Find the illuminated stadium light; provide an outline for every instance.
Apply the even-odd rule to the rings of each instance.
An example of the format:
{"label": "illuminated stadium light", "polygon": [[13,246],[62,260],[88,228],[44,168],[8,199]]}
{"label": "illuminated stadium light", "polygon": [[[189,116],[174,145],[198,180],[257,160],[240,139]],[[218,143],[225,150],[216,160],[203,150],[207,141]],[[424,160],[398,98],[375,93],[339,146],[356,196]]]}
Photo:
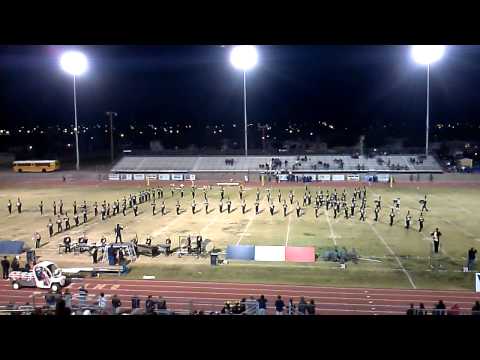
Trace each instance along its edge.
{"label": "illuminated stadium light", "polygon": [[83,53],[76,51],[70,51],[63,54],[60,59],[60,64],[63,70],[68,73],[74,76],[77,76],[85,73],[88,67],[87,57]]}
{"label": "illuminated stadium light", "polygon": [[425,156],[428,156],[429,150],[429,121],[430,83],[430,64],[434,63],[442,58],[445,52],[445,45],[414,45],[411,49],[411,54],[414,61],[418,63],[426,66],[427,73],[426,90],[426,124],[425,147]]}
{"label": "illuminated stadium light", "polygon": [[243,45],[239,46],[236,46],[232,51],[230,55],[230,60],[233,66],[237,69],[244,71],[250,70],[256,65],[258,60],[258,56],[255,47],[250,45]]}
{"label": "illuminated stadium light", "polygon": [[247,113],[246,90],[246,72],[251,69],[257,64],[258,58],[257,52],[255,47],[251,45],[241,45],[233,48],[230,55],[230,61],[233,67],[239,70],[243,70],[243,86],[244,108],[244,118],[245,156],[248,157],[248,145],[247,122]]}
{"label": "illuminated stadium light", "polygon": [[61,56],[60,61],[60,65],[63,70],[67,73],[73,76],[73,87],[74,109],[74,116],[75,124],[74,131],[75,135],[76,151],[76,168],[77,172],[80,168],[79,161],[78,129],[77,114],[76,85],[76,77],[85,73],[88,67],[87,57],[83,53],[76,51],[68,51]]}
{"label": "illuminated stadium light", "polygon": [[413,60],[419,64],[428,65],[437,61],[441,59],[445,52],[445,45],[413,45],[411,52]]}

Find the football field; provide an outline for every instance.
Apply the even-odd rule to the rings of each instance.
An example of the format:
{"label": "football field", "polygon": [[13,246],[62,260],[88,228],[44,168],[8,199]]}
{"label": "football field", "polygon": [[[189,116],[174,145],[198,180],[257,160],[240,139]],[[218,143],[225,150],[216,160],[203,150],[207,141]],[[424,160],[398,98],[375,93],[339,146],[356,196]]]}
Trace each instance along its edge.
{"label": "football field", "polygon": [[[345,187],[347,205],[352,198],[353,186],[309,183],[308,189],[312,195],[312,205],[302,207],[302,215],[298,218],[295,209],[296,199],[302,206],[305,184],[269,185],[260,186],[260,213],[256,216],[254,207],[257,185],[246,185],[244,194],[247,212],[243,215],[237,186],[225,187],[225,198],[232,200],[232,211],[228,214],[225,204],[223,212],[219,212],[220,188],[214,184],[208,191],[209,213],[205,213],[202,184],[196,190],[196,212],[192,215],[192,197],[190,183],[185,183],[183,199],[177,183],[172,197],[170,183],[149,184],[151,188],[163,187],[167,215],[160,215],[160,202],[157,197],[156,215],[152,215],[152,200],[139,205],[139,215],[135,218],[132,209],[103,221],[93,215],[93,203],[112,203],[148,187],[143,183],[132,184],[103,182],[89,185],[69,184],[26,186],[3,186],[0,190],[1,211],[0,222],[0,239],[25,241],[27,245],[33,246],[32,234],[39,230],[44,244],[37,252],[41,257],[63,263],[92,263],[88,256],[58,255],[57,246],[68,233],[74,240],[85,232],[90,242],[98,242],[102,236],[114,241],[113,229],[117,223],[124,226],[123,241],[138,237],[140,243],[144,243],[147,236],[151,236],[154,244],[164,243],[168,236],[172,241],[172,246],[177,248],[180,236],[199,235],[212,241],[216,249],[225,250],[228,244],[253,245],[314,246],[319,258],[315,264],[245,262],[234,262],[213,269],[208,264],[208,259],[165,257],[161,256],[154,258],[141,257],[132,266],[131,277],[139,277],[147,273],[163,278],[206,280],[255,281],[315,284],[384,286],[412,288],[472,288],[474,274],[462,272],[468,249],[480,246],[480,215],[477,209],[480,199],[479,187],[467,186],[433,186],[429,184],[396,185],[392,188],[380,184],[367,187],[367,202],[366,221],[361,221],[358,206],[353,217],[346,219],[342,210],[335,219],[332,209],[321,208],[316,219],[314,208],[316,191],[337,190],[339,198]],[[56,227],[52,206],[54,199],[58,204],[61,198],[70,217],[71,229],[49,239],[47,225],[50,217]],[[362,259],[356,264],[348,263],[345,270],[341,270],[338,263],[322,261],[322,255],[336,246],[351,251],[353,247]],[[88,221],[84,225],[80,214],[80,225],[76,227],[73,218],[73,200],[79,207],[86,200],[88,208]],[[427,194],[429,211],[424,213],[425,221],[423,232],[418,232],[419,202]],[[440,253],[433,257],[430,233],[437,227],[442,233]],[[397,196],[402,202],[393,226],[388,225],[390,209]],[[382,198],[382,207],[378,223],[374,221],[374,199]],[[266,196],[269,186],[276,212],[271,216]],[[405,216],[408,210],[412,216],[411,229],[405,229]],[[17,214],[16,203],[18,196],[22,202],[22,214]],[[282,200],[287,199],[288,209],[287,217],[283,213]],[[292,206],[287,196],[290,190],[294,192],[295,200]],[[8,215],[7,204],[9,198],[13,203],[12,215]],[[180,200],[182,214],[176,215],[175,204]],[[40,216],[39,202],[44,202],[44,215]],[[281,202],[277,199],[280,190]]]}

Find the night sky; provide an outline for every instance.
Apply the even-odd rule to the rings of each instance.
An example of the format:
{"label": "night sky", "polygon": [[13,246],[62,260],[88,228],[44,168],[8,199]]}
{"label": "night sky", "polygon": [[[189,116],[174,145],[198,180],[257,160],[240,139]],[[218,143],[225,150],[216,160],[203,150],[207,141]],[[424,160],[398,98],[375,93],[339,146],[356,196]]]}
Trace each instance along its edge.
{"label": "night sky", "polygon": [[[242,142],[243,132],[242,73],[231,66],[229,60],[231,46],[0,46],[0,127],[66,125],[73,124],[72,79],[59,68],[58,59],[63,50],[74,49],[83,51],[89,59],[89,71],[77,80],[79,125],[106,124],[105,110],[117,111],[116,127],[120,132],[131,124],[193,124],[197,130],[169,140],[158,134],[161,141],[181,144],[217,141],[203,130],[207,125],[224,124],[223,136]],[[259,64],[247,74],[247,98],[249,123],[274,124],[272,134],[282,139],[293,138],[284,128],[289,125],[301,128],[300,139],[311,132],[335,145],[347,145],[356,142],[360,134],[365,134],[371,143],[375,137],[405,136],[423,146],[425,123],[426,89],[426,68],[412,61],[409,46],[258,46]],[[469,124],[477,129],[480,124],[480,109],[478,97],[478,85],[480,81],[480,46],[449,46],[443,59],[431,66],[431,124]],[[319,126],[319,121],[334,125],[334,130]],[[473,132],[466,130],[465,134],[472,136]],[[238,128],[229,128],[235,122]]]}

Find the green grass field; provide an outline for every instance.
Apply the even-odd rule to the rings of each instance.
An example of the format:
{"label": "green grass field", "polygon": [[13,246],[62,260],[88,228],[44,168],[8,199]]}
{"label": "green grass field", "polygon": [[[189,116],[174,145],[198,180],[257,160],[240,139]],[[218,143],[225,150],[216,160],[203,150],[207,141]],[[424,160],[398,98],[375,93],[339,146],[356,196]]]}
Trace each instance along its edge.
{"label": "green grass field", "polygon": [[[344,219],[343,210],[335,220],[332,211],[321,208],[319,218],[314,217],[314,195],[316,190],[328,188],[309,184],[313,204],[304,208],[304,215],[298,219],[287,198],[289,187],[272,188],[272,198],[276,206],[274,216],[270,215],[264,189],[261,189],[261,214],[256,215],[253,206],[256,188],[247,187],[245,195],[248,212],[242,215],[237,187],[226,188],[225,196],[232,200],[234,212],[219,214],[219,190],[216,186],[208,192],[210,213],[206,216],[203,207],[203,191],[198,189],[196,195],[197,213],[192,216],[190,186],[186,185],[183,200],[177,190],[172,198],[169,184],[163,186],[168,214],[152,216],[151,202],[140,205],[140,214],[137,218],[129,208],[126,218],[121,214],[104,222],[93,216],[93,202],[112,202],[142,188],[138,185],[128,187],[116,186],[65,186],[57,188],[40,188],[12,187],[0,189],[1,212],[0,223],[0,239],[24,240],[29,246],[33,245],[31,238],[34,231],[39,231],[44,240],[48,239],[47,225],[49,217],[53,218],[52,202],[62,199],[74,225],[72,204],[75,199],[80,206],[85,199],[89,207],[89,222],[73,228],[68,232],[73,238],[85,232],[91,241],[98,241],[103,234],[112,241],[114,224],[119,223],[125,226],[124,239],[133,239],[137,234],[141,244],[149,234],[153,239],[153,243],[163,243],[167,236],[177,245],[179,236],[200,234],[213,242],[216,248],[225,249],[228,244],[315,246],[318,254],[336,246],[356,249],[362,257],[379,261],[362,260],[357,264],[348,264],[346,270],[340,270],[337,263],[319,261],[315,264],[233,263],[215,268],[209,267],[207,259],[149,258],[141,257],[132,267],[131,277],[140,277],[144,274],[154,274],[159,278],[265,282],[351,286],[440,288],[455,288],[472,289],[473,275],[462,273],[468,249],[479,245],[480,235],[478,228],[480,215],[476,208],[480,200],[480,191],[471,187],[395,187],[376,186],[367,188],[367,221],[360,222],[358,208],[353,219]],[[59,263],[80,262],[87,264],[91,262],[88,256],[59,255],[55,252],[65,233],[52,237],[38,252],[43,258],[51,258]],[[431,261],[432,245],[429,234],[437,226],[443,234],[440,254]],[[430,212],[425,213],[425,230],[419,234],[417,221],[420,207],[419,200],[428,194]],[[401,197],[401,209],[393,227],[389,226],[388,214],[394,197]],[[374,200],[379,194],[382,198],[382,209],[379,223],[373,221]],[[285,217],[277,196],[279,188],[287,200],[289,214]],[[404,229],[404,218],[408,209],[412,215],[412,229]],[[301,205],[304,189],[304,185],[292,187]],[[21,198],[23,205],[22,214],[17,214],[15,206],[17,196]],[[175,201],[180,198],[184,213],[175,215]],[[14,203],[13,214],[8,216],[7,205],[8,198]],[[45,205],[44,215],[40,216],[38,205],[42,199]],[[442,266],[442,271],[431,270],[430,263]],[[352,189],[347,189],[347,203],[350,203]],[[344,188],[337,187],[339,195]],[[161,209],[157,200],[157,213]]]}

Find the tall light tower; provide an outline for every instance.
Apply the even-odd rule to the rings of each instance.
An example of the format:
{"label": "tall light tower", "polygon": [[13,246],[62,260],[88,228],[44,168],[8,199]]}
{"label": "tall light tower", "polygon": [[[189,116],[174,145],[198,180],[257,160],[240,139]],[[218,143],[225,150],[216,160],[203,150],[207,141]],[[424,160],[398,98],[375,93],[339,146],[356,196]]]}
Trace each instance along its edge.
{"label": "tall light tower", "polygon": [[115,117],[119,115],[115,112],[109,111],[110,112],[106,112],[106,114],[109,118],[110,122],[110,142],[111,158],[111,162],[113,165],[114,157],[114,147],[113,128],[113,117]]}
{"label": "tall light tower", "polygon": [[427,95],[426,118],[426,131],[425,152],[425,156],[428,156],[429,148],[429,91],[430,93],[429,87],[430,65],[431,64],[441,59],[445,52],[445,45],[414,45],[411,50],[411,54],[415,62],[423,65],[427,65]]}
{"label": "tall light tower", "polygon": [[248,45],[242,45],[234,47],[230,55],[230,61],[234,68],[238,69],[243,71],[243,83],[244,105],[244,118],[245,152],[245,156],[248,156],[247,116],[246,89],[246,72],[254,67],[257,63],[258,57],[257,52],[254,46]]}
{"label": "tall light tower", "polygon": [[78,171],[80,167],[79,164],[79,155],[78,132],[77,110],[76,89],[76,76],[82,75],[87,69],[88,65],[87,59],[84,54],[77,51],[70,51],[63,54],[60,59],[60,65],[63,70],[73,76],[73,86],[74,108],[74,116],[75,126],[74,130],[75,134],[76,150],[76,170]]}

